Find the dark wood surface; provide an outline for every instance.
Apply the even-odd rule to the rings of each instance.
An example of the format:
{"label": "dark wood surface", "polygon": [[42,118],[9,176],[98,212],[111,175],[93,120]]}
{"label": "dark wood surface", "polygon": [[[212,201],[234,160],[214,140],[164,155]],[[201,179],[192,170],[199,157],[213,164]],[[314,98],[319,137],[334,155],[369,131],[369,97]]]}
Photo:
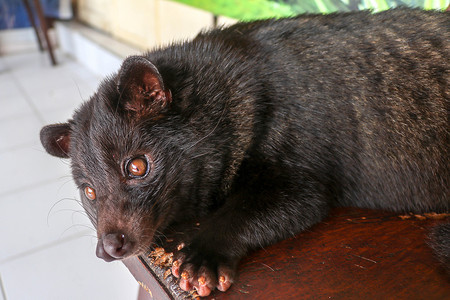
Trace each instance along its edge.
{"label": "dark wood surface", "polygon": [[[450,299],[450,277],[432,254],[431,250],[427,245],[427,233],[434,224],[449,221],[420,216],[411,216],[407,219],[401,218],[396,214],[377,211],[347,208],[334,210],[328,219],[308,230],[294,237],[253,253],[240,263],[238,279],[226,294],[216,291],[206,299],[389,299]],[[150,292],[141,293],[140,299],[188,299],[192,296],[177,289],[176,279],[171,276],[164,276],[165,269],[154,266],[149,258],[130,258],[125,262],[142,287]]]}

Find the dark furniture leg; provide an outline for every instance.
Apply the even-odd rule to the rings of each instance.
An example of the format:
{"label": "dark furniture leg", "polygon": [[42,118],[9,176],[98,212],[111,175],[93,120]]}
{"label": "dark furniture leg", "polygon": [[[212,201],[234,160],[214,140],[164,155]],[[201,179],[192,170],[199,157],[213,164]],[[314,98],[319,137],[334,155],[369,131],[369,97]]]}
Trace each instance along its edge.
{"label": "dark furniture leg", "polygon": [[[45,16],[44,16],[42,8],[39,0],[33,0],[33,5],[38,17],[39,21],[40,28],[45,40],[47,48],[53,66],[57,64],[54,54],[53,47],[50,41],[48,34],[48,29]],[[28,1],[30,0],[23,0],[23,4],[24,3],[32,25],[33,25],[38,41],[41,51],[44,49],[37,25],[33,14],[32,7]]]}
{"label": "dark furniture leg", "polygon": [[35,32],[38,42],[40,51],[44,51],[44,47],[43,47],[40,35],[39,30],[36,23],[31,7],[28,1],[29,0],[23,0],[22,2],[24,3],[25,7],[31,23]]}

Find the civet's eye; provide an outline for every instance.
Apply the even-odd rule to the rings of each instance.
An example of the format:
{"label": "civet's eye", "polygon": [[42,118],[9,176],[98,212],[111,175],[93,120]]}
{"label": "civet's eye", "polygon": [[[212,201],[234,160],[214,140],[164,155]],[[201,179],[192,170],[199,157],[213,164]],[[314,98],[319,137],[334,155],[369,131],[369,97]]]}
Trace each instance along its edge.
{"label": "civet's eye", "polygon": [[146,157],[142,156],[138,156],[129,160],[126,165],[125,168],[126,175],[130,178],[141,178],[147,175],[149,170],[149,166]]}
{"label": "civet's eye", "polygon": [[84,188],[84,192],[86,197],[90,200],[92,201],[96,199],[96,194],[94,189],[88,186]]}

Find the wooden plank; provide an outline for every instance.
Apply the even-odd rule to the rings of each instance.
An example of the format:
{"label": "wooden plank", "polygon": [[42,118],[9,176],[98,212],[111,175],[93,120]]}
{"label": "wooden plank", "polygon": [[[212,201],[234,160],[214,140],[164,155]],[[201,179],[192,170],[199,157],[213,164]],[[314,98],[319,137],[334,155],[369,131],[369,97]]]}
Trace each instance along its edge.
{"label": "wooden plank", "polygon": [[155,275],[146,263],[141,257],[131,257],[122,261],[140,285],[139,299],[148,299],[169,300],[173,298],[164,287],[164,285],[160,283]]}
{"label": "wooden plank", "polygon": [[[422,220],[413,216],[405,220],[395,214],[370,210],[348,208],[334,210],[329,218],[309,230],[294,237],[253,253],[240,263],[238,279],[226,294],[215,290],[207,299],[377,299],[450,299],[450,278],[432,254],[426,243],[426,236],[430,228],[439,221],[428,219]],[[174,299],[186,299],[188,295],[179,290],[173,276],[158,280]],[[141,258],[154,276],[156,267],[151,265],[147,258]],[[161,275],[165,271],[161,269],[156,271]]]}

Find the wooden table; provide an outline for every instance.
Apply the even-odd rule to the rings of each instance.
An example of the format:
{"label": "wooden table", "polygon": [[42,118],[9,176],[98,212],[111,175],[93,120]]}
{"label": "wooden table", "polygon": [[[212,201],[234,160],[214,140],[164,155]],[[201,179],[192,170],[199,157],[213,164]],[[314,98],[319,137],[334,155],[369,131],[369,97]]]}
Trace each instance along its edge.
{"label": "wooden table", "polygon": [[[239,266],[239,277],[227,293],[216,291],[204,299],[387,299],[450,299],[450,277],[435,258],[426,243],[426,236],[430,228],[435,224],[443,221],[419,216],[411,216],[405,220],[397,214],[368,210],[347,208],[335,209],[325,221],[294,237],[253,253],[242,261]],[[123,261],[142,287],[139,299],[192,299],[191,295],[178,289],[175,278],[171,275],[164,279],[165,269],[152,265],[151,260],[145,257],[135,257]]]}

